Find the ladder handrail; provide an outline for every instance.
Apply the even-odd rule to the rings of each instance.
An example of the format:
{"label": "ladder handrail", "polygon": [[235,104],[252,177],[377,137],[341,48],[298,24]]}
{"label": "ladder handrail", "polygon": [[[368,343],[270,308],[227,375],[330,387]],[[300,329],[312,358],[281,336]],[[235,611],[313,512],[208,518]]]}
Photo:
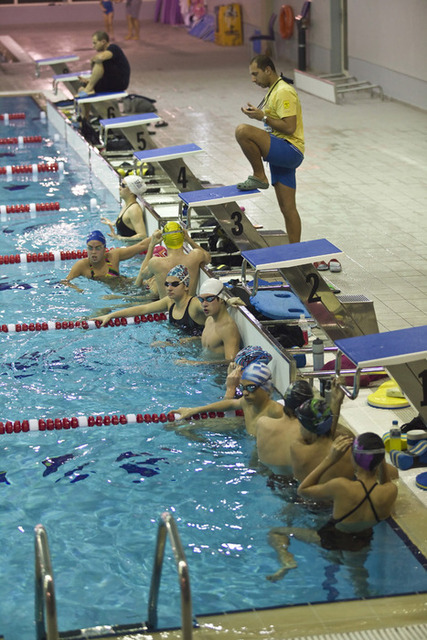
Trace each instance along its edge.
{"label": "ladder handrail", "polygon": [[[55,594],[53,574],[51,564],[47,534],[43,525],[39,524],[34,528],[35,534],[35,613],[36,635],[37,640],[59,640]],[[46,610],[47,633],[46,631],[45,614]]]}
{"label": "ladder handrail", "polygon": [[149,598],[147,628],[152,630],[157,628],[157,609],[161,575],[164,557],[164,553],[166,541],[166,533],[168,535],[174,555],[178,574],[181,597],[181,610],[182,636],[183,640],[191,640],[193,624],[192,619],[192,605],[189,572],[188,566],[176,524],[172,515],[167,512],[163,512],[160,517],[159,521]]}

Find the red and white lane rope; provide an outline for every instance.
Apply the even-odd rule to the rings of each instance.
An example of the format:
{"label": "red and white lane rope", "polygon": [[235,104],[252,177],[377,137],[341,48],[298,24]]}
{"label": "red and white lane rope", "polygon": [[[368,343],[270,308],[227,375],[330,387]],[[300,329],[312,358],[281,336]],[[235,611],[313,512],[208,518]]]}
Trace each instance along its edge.
{"label": "red and white lane rope", "polygon": [[0,205],[0,214],[4,215],[7,214],[19,213],[48,211],[52,211],[59,210],[60,206],[59,202],[48,202],[46,203],[38,203],[20,204]]}
{"label": "red and white lane rope", "polygon": [[34,136],[22,136],[14,137],[0,138],[0,145],[16,145],[16,144],[20,145],[32,143],[38,143],[43,141],[42,136],[38,135]]}
{"label": "red and white lane rope", "polygon": [[28,263],[62,261],[79,259],[89,257],[86,249],[82,250],[53,251],[36,253],[25,253],[0,256],[0,265]]}
{"label": "red and white lane rope", "polygon": [[[133,414],[85,416],[66,418],[29,419],[1,422],[0,420],[0,435],[34,431],[42,431],[65,430],[74,429],[80,427],[87,427],[117,425],[123,425],[137,423],[159,423],[174,422],[180,419],[180,415],[170,411],[168,414],[163,413],[159,414]],[[199,420],[229,417],[243,416],[243,410],[235,410],[237,411],[219,412],[212,411],[193,415],[192,419]]]}
{"label": "red and white lane rope", "polygon": [[25,113],[10,113],[12,114],[6,113],[2,113],[4,114],[0,114],[0,121],[3,121],[6,125],[11,120],[19,120],[27,118]]}
{"label": "red and white lane rope", "polygon": [[[54,321],[40,322],[20,323],[16,324],[10,323],[0,325],[0,333],[38,332],[52,330],[62,330],[78,328],[83,329],[98,329],[102,327],[102,322],[99,320],[78,320],[76,321]],[[167,313],[157,313],[131,317],[112,318],[105,327],[113,327],[143,324],[149,322],[158,322],[168,320]]]}
{"label": "red and white lane rope", "polygon": [[60,161],[60,162],[47,163],[43,163],[23,165],[8,165],[0,168],[0,175],[5,175],[9,176],[19,174],[37,174],[49,172],[60,172],[64,170],[64,162]]}

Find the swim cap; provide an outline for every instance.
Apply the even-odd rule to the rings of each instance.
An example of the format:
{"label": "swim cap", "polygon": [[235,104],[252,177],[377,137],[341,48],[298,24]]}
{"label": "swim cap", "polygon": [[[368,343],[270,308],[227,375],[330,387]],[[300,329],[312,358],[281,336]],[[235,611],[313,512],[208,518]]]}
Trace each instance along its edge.
{"label": "swim cap", "polygon": [[317,398],[313,398],[306,401],[295,410],[295,414],[305,429],[317,435],[323,435],[328,433],[331,429],[333,417],[330,409],[324,400]]}
{"label": "swim cap", "polygon": [[181,248],[184,242],[184,236],[182,228],[179,223],[174,221],[169,221],[163,228],[163,240],[165,244],[168,249],[176,249]]}
{"label": "swim cap", "polygon": [[185,286],[189,287],[190,278],[188,269],[185,265],[179,264],[172,268],[168,273],[166,277],[176,277],[179,281],[184,283]]}
{"label": "swim cap", "polygon": [[153,252],[153,256],[158,257],[167,257],[168,253],[167,254],[167,249],[161,245],[156,245],[154,248]]}
{"label": "swim cap", "polygon": [[247,346],[240,350],[235,357],[234,362],[243,368],[254,362],[259,362],[267,364],[272,360],[272,356],[267,352],[259,346]]}
{"label": "swim cap", "polygon": [[140,176],[134,175],[127,175],[123,180],[123,181],[132,193],[137,196],[141,196],[147,191],[147,186]]}
{"label": "swim cap", "polygon": [[303,380],[297,380],[290,384],[286,390],[284,396],[284,402],[285,406],[293,411],[307,400],[313,398],[313,391],[311,387],[307,381]]}
{"label": "swim cap", "polygon": [[94,230],[89,234],[87,238],[86,243],[87,244],[91,241],[95,240],[101,242],[105,247],[106,245],[106,241],[105,237],[102,233],[102,232],[98,230]]}
{"label": "swim cap", "polygon": [[258,362],[253,362],[246,367],[242,372],[241,377],[242,380],[246,380],[252,382],[256,384],[261,388],[270,393],[272,386],[271,371],[264,363]]}
{"label": "swim cap", "polygon": [[215,278],[207,278],[203,283],[200,288],[199,293],[201,295],[215,295],[220,298],[225,299],[225,297],[222,293],[223,289],[223,283]]}
{"label": "swim cap", "polygon": [[352,447],[352,452],[355,463],[364,469],[370,471],[376,468],[381,463],[384,458],[385,450],[384,444],[381,438],[376,434],[372,432],[367,432],[358,436],[354,441]]}

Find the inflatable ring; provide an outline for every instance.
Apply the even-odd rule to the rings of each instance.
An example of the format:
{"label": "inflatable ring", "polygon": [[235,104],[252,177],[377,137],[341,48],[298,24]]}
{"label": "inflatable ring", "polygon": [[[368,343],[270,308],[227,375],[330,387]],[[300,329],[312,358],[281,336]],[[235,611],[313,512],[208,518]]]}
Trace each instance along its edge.
{"label": "inflatable ring", "polygon": [[293,35],[294,23],[294,13],[292,7],[289,5],[282,5],[280,12],[279,19],[279,31],[282,38],[286,39],[290,39]]}

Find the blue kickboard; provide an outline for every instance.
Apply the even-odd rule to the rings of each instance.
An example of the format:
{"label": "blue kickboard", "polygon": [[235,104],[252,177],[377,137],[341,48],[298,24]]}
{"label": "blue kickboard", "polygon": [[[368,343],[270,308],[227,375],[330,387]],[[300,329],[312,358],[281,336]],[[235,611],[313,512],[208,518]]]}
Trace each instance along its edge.
{"label": "blue kickboard", "polygon": [[290,244],[273,246],[265,248],[243,251],[241,256],[254,267],[267,269],[272,268],[283,268],[320,261],[340,256],[343,252],[326,239],[317,239],[308,241]]}
{"label": "blue kickboard", "polygon": [[193,143],[188,143],[190,144],[178,145],[135,152],[134,155],[138,160],[150,160],[155,161],[159,158],[167,159],[167,155],[175,158],[180,157],[183,155],[200,152],[203,150],[199,146]]}
{"label": "blue kickboard", "polygon": [[292,292],[284,290],[274,290],[264,291],[262,290],[257,292],[255,296],[251,297],[251,303],[257,310],[268,318],[273,319],[299,319],[301,313],[309,319],[310,315],[297,296]]}
{"label": "blue kickboard", "polygon": [[336,345],[348,358],[358,366],[370,366],[399,364],[412,362],[427,359],[427,325],[410,328],[337,340]]}
{"label": "blue kickboard", "polygon": [[[132,123],[134,122],[137,123],[141,122],[142,123],[146,120],[152,120],[153,116],[157,119],[161,119],[158,115],[153,112],[148,113],[131,115],[125,116],[121,116],[116,118],[102,119],[100,120],[100,124],[105,127],[113,124],[116,125]],[[100,93],[95,95],[99,96],[104,95]],[[109,94],[105,94],[106,96]]]}
{"label": "blue kickboard", "polygon": [[180,193],[179,196],[186,204],[190,206],[196,202],[206,202],[225,199],[231,200],[234,199],[241,199],[242,197],[260,193],[257,189],[246,191],[239,190],[236,185],[231,185],[222,187],[209,188],[195,191]]}

